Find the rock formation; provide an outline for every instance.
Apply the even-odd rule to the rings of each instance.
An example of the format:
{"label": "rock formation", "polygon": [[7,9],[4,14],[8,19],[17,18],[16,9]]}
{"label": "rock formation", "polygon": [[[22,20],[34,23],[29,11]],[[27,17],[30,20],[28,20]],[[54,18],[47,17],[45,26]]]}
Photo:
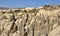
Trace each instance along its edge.
{"label": "rock formation", "polygon": [[[17,10],[15,9],[15,10],[14,9],[10,9],[10,11],[7,10],[7,11],[5,11],[3,10],[3,11],[0,11],[0,36],[58,36],[56,34],[58,34],[60,36],[60,34],[58,34],[60,30],[60,5],[58,5],[57,6],[55,5],[54,7],[53,5],[46,5],[42,7],[38,7],[38,8],[21,8],[21,9],[18,9]],[[14,10],[14,11],[13,11]]]}

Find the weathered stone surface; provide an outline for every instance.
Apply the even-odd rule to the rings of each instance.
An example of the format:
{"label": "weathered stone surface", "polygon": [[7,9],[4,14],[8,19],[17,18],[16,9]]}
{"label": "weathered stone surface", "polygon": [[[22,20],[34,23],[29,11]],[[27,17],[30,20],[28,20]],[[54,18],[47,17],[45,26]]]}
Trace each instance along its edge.
{"label": "weathered stone surface", "polygon": [[[18,9],[17,10],[15,9],[16,12],[12,11],[13,9],[8,12],[3,12],[2,11],[0,12],[0,36],[57,36],[57,35],[60,36],[60,35],[58,35],[58,33],[60,33],[59,31],[60,31],[60,7],[59,6],[50,6],[48,5],[41,8],[39,7],[39,8],[31,8],[29,9],[29,8],[28,9],[27,8],[21,9],[21,12],[20,9]],[[57,35],[56,35],[57,34]]]}

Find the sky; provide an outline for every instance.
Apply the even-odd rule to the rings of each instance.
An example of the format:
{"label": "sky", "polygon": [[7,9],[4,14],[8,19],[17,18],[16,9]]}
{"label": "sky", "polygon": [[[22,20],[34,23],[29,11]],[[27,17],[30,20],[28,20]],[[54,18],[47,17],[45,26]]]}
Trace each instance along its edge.
{"label": "sky", "polygon": [[13,8],[26,7],[38,7],[44,5],[60,5],[60,0],[0,0],[0,7],[6,7]]}

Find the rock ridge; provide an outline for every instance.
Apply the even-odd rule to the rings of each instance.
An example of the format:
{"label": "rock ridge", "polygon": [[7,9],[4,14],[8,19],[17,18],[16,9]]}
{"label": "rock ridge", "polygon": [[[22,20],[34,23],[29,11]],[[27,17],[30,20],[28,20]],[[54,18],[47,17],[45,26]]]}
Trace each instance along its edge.
{"label": "rock ridge", "polygon": [[[55,32],[53,34],[52,34],[49,34],[53,32],[52,31],[60,26],[60,5],[56,6],[50,5],[46,5],[41,7],[35,8],[25,8],[21,9],[23,8],[19,9],[21,8],[17,9],[12,9],[4,11],[5,10],[0,11],[0,36],[51,36],[49,35],[53,36],[53,35]],[[57,30],[56,33],[57,32],[58,32]],[[58,30],[59,30],[59,29],[58,28]]]}

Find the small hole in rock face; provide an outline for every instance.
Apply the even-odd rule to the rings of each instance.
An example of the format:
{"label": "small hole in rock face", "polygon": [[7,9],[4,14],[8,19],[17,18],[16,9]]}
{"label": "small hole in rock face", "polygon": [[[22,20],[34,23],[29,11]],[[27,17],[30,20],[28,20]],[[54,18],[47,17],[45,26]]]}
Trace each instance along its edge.
{"label": "small hole in rock face", "polygon": [[5,16],[3,16],[3,19],[9,19]]}
{"label": "small hole in rock face", "polygon": [[27,36],[28,34],[29,33],[25,32],[24,36]]}
{"label": "small hole in rock face", "polygon": [[48,34],[45,35],[48,36]]}
{"label": "small hole in rock face", "polygon": [[27,12],[27,10],[24,10],[24,12]]}
{"label": "small hole in rock face", "polygon": [[17,28],[18,28],[16,25],[16,30],[17,32]]}
{"label": "small hole in rock face", "polygon": [[60,15],[58,15],[58,18],[60,18]]}
{"label": "small hole in rock face", "polygon": [[16,21],[18,19],[13,20]]}
{"label": "small hole in rock face", "polygon": [[19,10],[15,10],[14,12],[19,12]]}
{"label": "small hole in rock face", "polygon": [[24,29],[24,33],[26,30],[27,29]]}
{"label": "small hole in rock face", "polygon": [[4,14],[7,13],[2,11],[3,15]]}
{"label": "small hole in rock face", "polygon": [[46,20],[43,22],[46,23]]}

